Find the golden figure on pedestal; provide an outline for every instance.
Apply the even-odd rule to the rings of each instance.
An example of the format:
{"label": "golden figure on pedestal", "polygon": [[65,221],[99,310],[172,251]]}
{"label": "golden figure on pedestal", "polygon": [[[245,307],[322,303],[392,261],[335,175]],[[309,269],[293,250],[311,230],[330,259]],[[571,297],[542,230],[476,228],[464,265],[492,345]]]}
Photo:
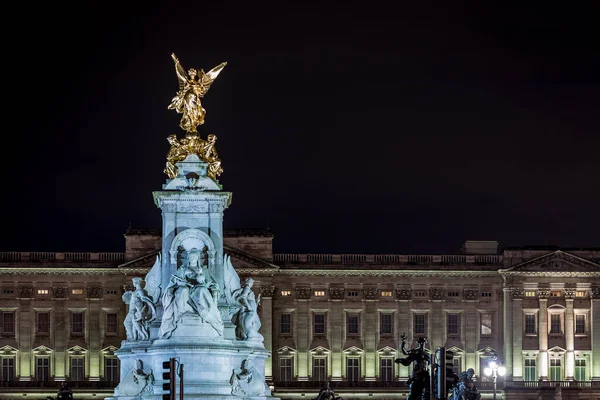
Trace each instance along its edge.
{"label": "golden figure on pedestal", "polygon": [[167,139],[171,146],[167,156],[167,162],[164,172],[173,180],[177,175],[176,163],[183,160],[190,154],[196,154],[200,159],[209,164],[206,175],[215,180],[223,171],[215,146],[217,136],[209,133],[207,140],[201,139],[196,128],[204,123],[206,112],[201,103],[201,99],[205,95],[216,78],[227,63],[223,62],[206,73],[202,70],[191,69],[186,73],[175,54],[172,55],[179,84],[179,90],[169,105],[167,109],[175,109],[178,113],[183,114],[179,125],[186,133],[186,137],[179,140],[175,134],[170,135]]}

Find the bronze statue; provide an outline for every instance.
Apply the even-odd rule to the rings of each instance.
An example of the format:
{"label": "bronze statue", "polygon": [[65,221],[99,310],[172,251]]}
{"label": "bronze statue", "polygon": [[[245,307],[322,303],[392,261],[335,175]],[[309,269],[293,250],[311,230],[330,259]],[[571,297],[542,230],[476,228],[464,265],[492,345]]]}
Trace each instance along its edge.
{"label": "bronze statue", "polygon": [[412,362],[413,368],[410,379],[406,382],[410,387],[410,392],[406,400],[428,400],[430,396],[430,377],[428,368],[430,361],[430,353],[424,348],[428,340],[422,336],[417,339],[417,347],[409,350],[406,349],[406,333],[401,334],[402,344],[401,349],[403,354],[408,356],[394,361],[408,367]]}
{"label": "bronze statue", "polygon": [[454,386],[452,395],[449,400],[480,400],[481,396],[477,388],[474,383],[473,377],[474,377],[474,368],[469,368],[468,370],[461,373],[458,383]]}
{"label": "bronze statue", "polygon": [[180,123],[180,127],[186,132],[186,136],[193,135],[197,135],[197,126],[202,125],[204,122],[206,112],[201,103],[201,98],[203,98],[216,78],[227,63],[223,62],[206,73],[201,68],[199,72],[192,68],[186,73],[175,54],[173,52],[172,57],[175,63],[175,68],[179,84],[179,90],[167,109],[175,109],[178,113],[183,114]]}

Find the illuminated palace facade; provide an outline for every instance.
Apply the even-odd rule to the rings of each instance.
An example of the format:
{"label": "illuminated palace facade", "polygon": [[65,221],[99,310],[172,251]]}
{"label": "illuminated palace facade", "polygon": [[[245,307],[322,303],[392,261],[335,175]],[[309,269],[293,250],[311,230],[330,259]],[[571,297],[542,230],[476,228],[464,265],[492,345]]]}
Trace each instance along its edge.
{"label": "illuminated palace facade", "polygon": [[[491,398],[493,387],[484,370],[494,353],[506,368],[506,376],[498,378],[497,391],[507,399],[554,399],[556,383],[562,387],[562,399],[600,399],[600,249],[564,249],[539,247],[509,248],[499,252],[497,242],[467,242],[453,255],[351,254],[273,254],[272,247],[273,235],[268,231],[229,231],[224,235],[225,253],[230,255],[240,277],[253,276],[256,290],[261,295],[260,312],[265,346],[272,354],[266,365],[267,381],[273,386],[274,396],[284,399],[314,397],[327,380],[343,399],[404,399],[408,391],[409,368],[393,362],[402,355],[400,334],[407,333],[407,347],[414,347],[416,337],[427,337],[429,349],[443,346],[453,351],[455,372],[474,368],[478,387],[484,398]],[[125,235],[125,253],[0,252],[0,353],[2,372],[0,379],[0,399],[21,398],[33,399],[56,395],[60,381],[69,380],[78,400],[109,397],[119,380],[119,363],[114,354],[125,338],[123,322],[127,309],[120,296],[131,287],[132,277],[144,277],[153,263],[162,243],[159,231],[130,229]],[[153,371],[157,380],[155,394],[161,394],[161,371]]]}

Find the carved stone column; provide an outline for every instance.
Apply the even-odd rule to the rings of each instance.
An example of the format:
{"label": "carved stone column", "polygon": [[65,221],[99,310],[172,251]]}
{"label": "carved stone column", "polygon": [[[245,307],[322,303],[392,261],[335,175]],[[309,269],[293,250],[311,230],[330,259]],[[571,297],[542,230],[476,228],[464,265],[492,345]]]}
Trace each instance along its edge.
{"label": "carved stone column", "polygon": [[566,370],[565,379],[569,381],[574,380],[575,357],[574,348],[574,301],[576,292],[573,288],[564,290],[564,294],[566,301],[565,328],[566,358]]}
{"label": "carved stone column", "polygon": [[330,322],[329,326],[331,327],[330,336],[331,340],[330,344],[331,348],[331,371],[330,375],[332,381],[342,381],[344,369],[342,363],[342,356],[345,337],[343,338],[345,315],[343,307],[345,290],[343,285],[333,285],[329,287],[329,316]]}
{"label": "carved stone column", "polygon": [[261,286],[260,290],[261,298],[260,314],[261,326],[260,332],[264,338],[264,345],[266,349],[272,355],[265,360],[265,378],[268,382],[273,380],[273,321],[274,317],[273,312],[272,302],[275,290],[275,286]]}
{"label": "carved stone column", "polygon": [[309,376],[309,350],[310,340],[312,337],[312,318],[309,305],[309,301],[311,293],[310,287],[304,287],[300,288],[296,288],[297,312],[297,320],[294,326],[294,337],[297,338],[298,354],[298,360],[297,364],[298,368],[297,373],[297,377],[298,381],[307,381]]}
{"label": "carved stone column", "polygon": [[[591,346],[592,350],[597,354],[600,349],[600,286],[592,286],[590,291],[591,303],[591,317],[590,315],[591,325],[592,341]],[[600,357],[593,357],[592,360],[591,381],[600,382]]]}
{"label": "carved stone column", "polygon": [[537,291],[539,306],[539,323],[538,334],[539,344],[540,366],[540,380],[548,380],[549,361],[548,346],[548,316],[547,307],[548,299],[550,294],[549,290],[543,289]]}
{"label": "carved stone column", "polygon": [[377,372],[377,361],[376,359],[377,355],[376,348],[378,339],[377,334],[380,331],[377,328],[378,313],[377,308],[377,304],[378,292],[377,288],[364,288],[365,304],[365,314],[364,312],[366,330],[364,333],[365,367],[364,376],[366,381],[375,381]]}
{"label": "carved stone column", "polygon": [[[504,356],[506,368],[506,377],[507,381],[512,380],[513,373],[512,352],[512,308],[513,288],[505,285],[503,289],[504,297],[504,319],[503,323],[504,327]],[[480,371],[481,374],[484,371]]]}
{"label": "carved stone column", "polygon": [[512,314],[512,339],[511,343],[512,347],[512,381],[523,381],[523,299],[523,290],[513,291]]}

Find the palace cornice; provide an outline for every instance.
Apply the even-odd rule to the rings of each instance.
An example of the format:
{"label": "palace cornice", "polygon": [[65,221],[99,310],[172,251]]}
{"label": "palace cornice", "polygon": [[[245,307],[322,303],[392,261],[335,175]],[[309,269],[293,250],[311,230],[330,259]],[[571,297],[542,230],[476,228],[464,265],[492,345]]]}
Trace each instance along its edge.
{"label": "palace cornice", "polygon": [[4,274],[9,275],[133,275],[146,274],[150,268],[113,268],[109,269],[103,268],[58,268],[54,267],[42,268],[12,268],[0,267],[0,275]]}
{"label": "palace cornice", "polygon": [[560,271],[556,272],[542,271],[519,271],[499,270],[498,273],[502,275],[509,276],[517,276],[540,277],[600,277],[600,272],[573,271]]}
{"label": "palace cornice", "polygon": [[292,270],[288,269],[284,270],[272,270],[244,268],[244,272],[257,275],[270,276],[358,276],[381,277],[423,277],[436,278],[459,277],[477,278],[480,277],[499,277],[498,271],[446,271],[434,270],[428,271],[406,270],[322,270]]}

